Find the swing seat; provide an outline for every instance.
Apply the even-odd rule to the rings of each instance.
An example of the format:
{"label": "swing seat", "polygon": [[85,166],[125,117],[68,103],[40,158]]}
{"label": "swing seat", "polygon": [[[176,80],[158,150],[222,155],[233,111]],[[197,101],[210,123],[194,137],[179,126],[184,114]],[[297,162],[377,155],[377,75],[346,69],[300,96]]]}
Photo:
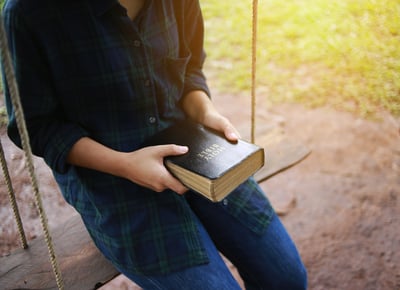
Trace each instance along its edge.
{"label": "swing seat", "polygon": [[[65,289],[76,289],[83,290],[96,289],[119,274],[117,270],[110,264],[96,248],[87,232],[79,215],[75,214],[63,224],[58,225],[56,229],[52,232],[52,239],[62,275]],[[33,289],[37,290],[58,289],[48,255],[48,250],[43,236],[30,242],[28,250],[21,249],[17,250],[10,255],[0,258],[0,288],[4,290],[25,289]]]}

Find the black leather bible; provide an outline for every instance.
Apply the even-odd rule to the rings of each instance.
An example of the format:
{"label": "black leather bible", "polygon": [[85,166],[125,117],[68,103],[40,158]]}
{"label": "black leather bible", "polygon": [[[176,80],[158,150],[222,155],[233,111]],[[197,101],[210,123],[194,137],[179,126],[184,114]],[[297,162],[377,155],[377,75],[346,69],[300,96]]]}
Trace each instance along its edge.
{"label": "black leather bible", "polygon": [[165,165],[170,172],[186,186],[214,202],[219,202],[264,165],[264,149],[256,145],[243,140],[238,140],[238,142],[230,142],[220,133],[191,121],[185,120],[154,135],[146,142],[145,146],[152,145],[172,144],[185,145],[189,147],[188,153],[178,156],[169,156],[164,159]]}

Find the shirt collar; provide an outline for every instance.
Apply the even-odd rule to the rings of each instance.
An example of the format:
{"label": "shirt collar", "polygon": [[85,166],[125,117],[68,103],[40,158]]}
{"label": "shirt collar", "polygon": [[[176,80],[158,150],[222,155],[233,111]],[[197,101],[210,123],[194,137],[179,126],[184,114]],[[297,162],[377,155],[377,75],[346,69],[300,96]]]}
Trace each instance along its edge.
{"label": "shirt collar", "polygon": [[116,4],[120,3],[119,2],[118,0],[89,0],[88,2],[91,7],[92,11],[94,11],[94,12],[96,16],[100,16],[107,12],[108,10]]}

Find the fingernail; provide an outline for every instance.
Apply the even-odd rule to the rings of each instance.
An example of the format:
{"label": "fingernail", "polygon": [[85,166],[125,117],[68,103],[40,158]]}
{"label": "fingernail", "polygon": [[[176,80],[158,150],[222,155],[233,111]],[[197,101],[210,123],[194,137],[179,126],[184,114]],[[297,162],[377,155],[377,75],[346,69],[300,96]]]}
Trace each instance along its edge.
{"label": "fingernail", "polygon": [[179,150],[183,153],[185,153],[189,150],[188,146],[179,146]]}
{"label": "fingernail", "polygon": [[238,138],[237,134],[236,134],[232,132],[230,133],[229,134],[229,138],[234,139],[238,139]]}

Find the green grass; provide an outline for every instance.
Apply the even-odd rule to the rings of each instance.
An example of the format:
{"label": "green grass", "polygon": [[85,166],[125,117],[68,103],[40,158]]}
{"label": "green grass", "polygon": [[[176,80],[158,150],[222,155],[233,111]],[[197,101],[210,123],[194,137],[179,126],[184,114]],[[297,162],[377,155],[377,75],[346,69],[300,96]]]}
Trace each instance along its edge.
{"label": "green grass", "polygon": [[[400,116],[400,2],[396,0],[355,0],[349,1],[307,0],[261,0],[259,4],[258,18],[257,85],[258,98],[276,102],[299,102],[311,106],[328,105],[338,109],[351,111],[364,116],[371,116],[381,110],[386,110],[395,115]],[[251,82],[251,29],[252,1],[222,1],[202,0],[201,2],[206,23],[206,48],[208,57],[206,69],[212,72],[214,85],[222,92],[232,92],[250,90]]]}

